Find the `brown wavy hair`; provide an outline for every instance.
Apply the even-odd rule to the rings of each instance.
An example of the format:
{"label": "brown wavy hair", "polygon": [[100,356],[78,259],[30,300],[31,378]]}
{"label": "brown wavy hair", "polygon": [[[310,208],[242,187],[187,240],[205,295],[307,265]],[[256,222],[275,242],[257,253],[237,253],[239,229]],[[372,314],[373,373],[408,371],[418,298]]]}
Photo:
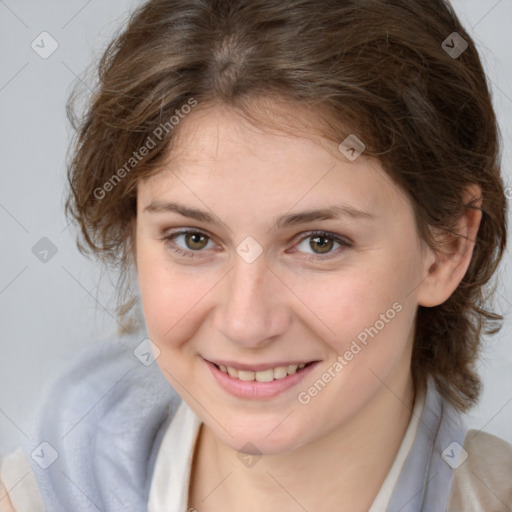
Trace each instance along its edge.
{"label": "brown wavy hair", "polygon": [[[227,106],[264,125],[272,124],[262,98],[280,99],[310,112],[324,136],[339,143],[351,132],[366,143],[366,155],[378,158],[390,178],[401,187],[413,206],[420,237],[432,247],[440,247],[434,231],[454,234],[457,219],[468,205],[463,202],[464,189],[474,183],[482,189],[482,219],[470,267],[453,295],[440,306],[418,308],[411,370],[416,387],[423,386],[431,374],[445,398],[463,412],[476,403],[482,386],[475,368],[483,335],[498,332],[503,317],[487,308],[492,290],[488,285],[506,246],[506,201],[500,171],[500,137],[487,79],[475,45],[450,5],[444,0],[209,0],[149,0],[134,11],[101,56],[93,91],[81,113],[77,113],[78,87],[70,96],[66,110],[76,133],[70,152],[66,213],[80,228],[78,246],[83,253],[94,254],[120,272],[119,290],[126,293],[118,303],[118,316],[125,317],[134,303],[126,278],[132,265],[133,227],[136,211],[136,182],[159,171],[172,147],[178,131],[171,120],[183,116],[192,99],[200,106],[215,104]],[[455,47],[454,31],[469,45],[460,56],[451,56],[447,50]],[[156,144],[142,156],[142,146],[150,147],[149,138]]]}

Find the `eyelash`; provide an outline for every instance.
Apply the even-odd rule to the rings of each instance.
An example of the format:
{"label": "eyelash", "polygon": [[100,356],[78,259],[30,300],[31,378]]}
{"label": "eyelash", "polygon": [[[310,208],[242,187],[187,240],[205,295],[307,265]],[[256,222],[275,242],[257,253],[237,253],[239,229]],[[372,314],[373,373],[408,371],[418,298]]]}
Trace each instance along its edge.
{"label": "eyelash", "polygon": [[[205,252],[202,250],[195,251],[189,250],[185,250],[181,248],[174,243],[174,239],[181,235],[192,234],[196,234],[206,236],[209,240],[213,239],[206,233],[196,229],[188,229],[175,232],[165,236],[162,238],[173,252],[188,258],[202,257],[195,253]],[[303,238],[300,238],[296,245],[309,238],[320,237],[331,239],[343,248],[349,248],[353,247],[353,243],[347,239],[341,237],[333,233],[322,231],[312,231],[304,234]],[[328,256],[338,251],[329,251],[324,257],[320,254],[307,256],[301,258],[307,261],[315,261],[329,259],[334,256]]]}

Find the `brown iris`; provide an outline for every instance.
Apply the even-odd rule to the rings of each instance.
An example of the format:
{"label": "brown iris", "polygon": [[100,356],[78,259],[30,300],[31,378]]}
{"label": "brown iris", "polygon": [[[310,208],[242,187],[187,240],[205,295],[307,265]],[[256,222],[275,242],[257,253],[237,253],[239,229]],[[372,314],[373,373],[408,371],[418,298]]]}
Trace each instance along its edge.
{"label": "brown iris", "polygon": [[208,237],[202,234],[198,233],[186,233],[185,238],[187,247],[193,250],[198,250],[203,248],[207,245],[208,241]]}
{"label": "brown iris", "polygon": [[333,241],[331,238],[324,236],[316,236],[311,239],[310,243],[310,247],[314,250],[315,248],[313,244],[316,244],[319,249],[321,249],[317,252],[321,254],[329,252],[332,249]]}

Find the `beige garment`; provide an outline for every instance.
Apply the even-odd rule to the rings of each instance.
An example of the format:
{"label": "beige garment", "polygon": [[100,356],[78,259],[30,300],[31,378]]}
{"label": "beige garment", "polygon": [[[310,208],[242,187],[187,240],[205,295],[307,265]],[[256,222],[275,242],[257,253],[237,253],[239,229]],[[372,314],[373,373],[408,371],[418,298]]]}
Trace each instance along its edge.
{"label": "beige garment", "polygon": [[0,512],[45,512],[45,508],[41,497],[39,491],[37,483],[29,462],[21,448],[19,448],[2,459],[0,466]]}
{"label": "beige garment", "polygon": [[479,430],[469,430],[466,435],[463,448],[468,452],[468,458],[460,467],[455,470],[448,512],[512,512],[512,445],[497,437]]}
{"label": "beige garment", "polygon": [[[468,430],[463,447],[468,453],[468,459],[455,470],[450,502],[447,512],[512,512],[512,445],[493,435],[477,430]],[[46,512],[30,465],[20,448],[2,459],[0,467],[0,512]]]}

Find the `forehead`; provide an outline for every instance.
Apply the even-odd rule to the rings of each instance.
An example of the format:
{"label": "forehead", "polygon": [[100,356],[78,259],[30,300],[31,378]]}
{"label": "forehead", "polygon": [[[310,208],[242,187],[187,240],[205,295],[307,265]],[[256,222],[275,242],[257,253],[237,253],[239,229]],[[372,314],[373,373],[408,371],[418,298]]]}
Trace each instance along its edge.
{"label": "forehead", "polygon": [[174,143],[162,170],[139,185],[139,197],[146,205],[151,201],[186,194],[196,205],[201,202],[222,201],[221,209],[231,204],[253,208],[275,213],[296,208],[313,208],[321,206],[323,202],[349,204],[359,209],[376,212],[407,206],[404,194],[385,172],[377,160],[362,156],[351,162],[338,150],[338,144],[321,136],[317,128],[306,114],[312,113],[279,106],[272,112],[271,126],[255,125],[230,108],[213,106],[203,109],[199,107],[180,122]]}

